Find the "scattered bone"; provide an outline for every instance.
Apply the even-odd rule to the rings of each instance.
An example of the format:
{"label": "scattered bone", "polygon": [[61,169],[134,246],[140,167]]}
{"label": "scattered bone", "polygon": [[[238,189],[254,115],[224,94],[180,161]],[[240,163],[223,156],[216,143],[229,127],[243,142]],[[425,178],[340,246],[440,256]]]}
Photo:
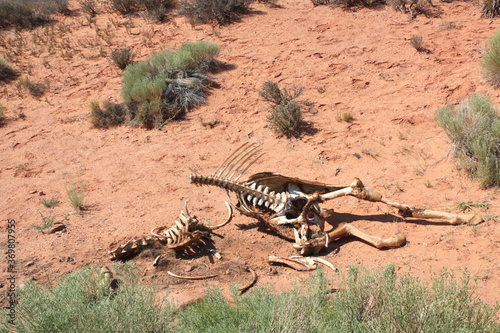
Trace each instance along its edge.
{"label": "scattered bone", "polygon": [[45,231],[46,234],[52,234],[58,232],[67,230],[66,229],[66,225],[60,222],[56,222],[51,228]]}
{"label": "scattered bone", "polygon": [[216,259],[221,260],[222,258],[221,254],[216,250],[214,249],[210,249],[209,251]]}
{"label": "scattered bone", "polygon": [[176,278],[190,280],[198,280],[212,278],[219,276],[217,275],[219,274],[200,276],[181,276],[171,272],[172,271],[167,271],[168,274]]}
{"label": "scattered bone", "polygon": [[313,260],[307,257],[293,258],[282,258],[277,256],[271,255],[270,254],[268,261],[271,263],[278,263],[286,265],[298,271],[309,271],[314,270],[316,269],[316,265]]}
{"label": "scattered bone", "polygon": [[[333,264],[326,260],[322,258],[318,257],[306,257],[312,260],[313,262],[322,264],[331,269],[332,271],[337,272],[338,272],[338,268],[336,268]],[[303,258],[305,257],[299,256],[291,256],[290,259],[294,259]]]}
{"label": "scattered bone", "polygon": [[251,273],[252,275],[252,281],[248,284],[240,288],[238,294],[241,295],[250,289],[256,282],[258,278],[256,273],[253,269],[249,267],[245,267],[245,270]]}

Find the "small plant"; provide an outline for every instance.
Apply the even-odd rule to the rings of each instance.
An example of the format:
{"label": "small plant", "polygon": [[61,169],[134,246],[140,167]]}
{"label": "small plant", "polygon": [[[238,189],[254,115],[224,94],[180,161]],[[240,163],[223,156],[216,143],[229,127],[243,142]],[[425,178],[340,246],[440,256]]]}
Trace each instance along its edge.
{"label": "small plant", "polygon": [[444,129],[452,142],[454,153],[459,162],[459,168],[463,169],[470,174],[473,178],[477,179],[482,187],[500,186],[500,116],[497,109],[493,107],[490,100],[484,96],[473,95],[467,100],[461,102],[457,108],[445,107],[436,111],[436,120]]}
{"label": "small plant", "polygon": [[42,219],[42,224],[40,225],[34,225],[35,229],[39,230],[40,231],[44,230],[52,226],[55,220],[56,216],[51,216],[47,217],[40,213],[40,215]]}
{"label": "small plant", "polygon": [[169,11],[175,8],[177,4],[177,0],[140,0],[139,1],[145,9],[147,15],[154,20],[159,22],[163,22],[167,20]]}
{"label": "small plant", "polygon": [[253,0],[183,0],[181,3],[181,13],[190,18],[193,22],[205,24],[208,23],[216,23],[220,25],[226,25],[239,20],[242,14],[248,12],[250,4]]}
{"label": "small plant", "polygon": [[302,118],[302,106],[293,100],[298,97],[304,89],[295,85],[292,92],[285,89],[280,89],[277,83],[270,81],[266,81],[263,86],[263,90],[259,93],[263,100],[268,103],[268,108],[271,114],[268,119],[271,125],[277,133],[287,136],[289,138],[298,136],[300,131],[300,127],[303,121]]}
{"label": "small plant", "polygon": [[352,113],[350,112],[345,112],[341,114],[339,114],[336,116],[336,120],[339,122],[345,122],[349,123],[355,120],[355,119]]}
{"label": "small plant", "polygon": [[457,202],[457,208],[464,212],[470,210],[474,207],[475,208],[479,208],[486,212],[489,208],[491,204],[488,202],[477,202],[477,203],[469,201],[465,201],[467,202]]}
{"label": "small plant", "polygon": [[133,59],[134,55],[131,50],[131,49],[127,47],[128,48],[123,48],[119,50],[116,50],[111,53],[111,58],[117,67],[123,70],[130,64],[133,63]]}
{"label": "small plant", "polygon": [[90,17],[92,18],[96,16],[98,12],[97,11],[97,4],[96,0],[80,0],[79,3],[82,10],[85,13]]}
{"label": "small plant", "polygon": [[19,75],[18,71],[15,70],[2,59],[0,59],[0,81],[9,81],[15,78]]}
{"label": "small plant", "polygon": [[5,108],[1,103],[0,105],[0,125],[2,124],[5,119]]}
{"label": "small plant", "polygon": [[112,8],[113,9],[119,13],[123,15],[127,15],[135,12],[139,10],[138,1],[136,0],[110,0],[110,4]]}
{"label": "small plant", "polygon": [[482,16],[482,17],[487,18],[494,18],[500,15],[500,2],[497,0],[482,0],[481,10]]}
{"label": "small plant", "polygon": [[410,43],[418,52],[422,52],[426,50],[425,49],[423,46],[423,37],[420,35],[413,35],[410,39]]}
{"label": "small plant", "polygon": [[43,96],[47,89],[48,88],[46,84],[42,83],[37,83],[33,82],[28,78],[30,77],[25,77],[19,81],[19,86],[23,87],[29,91],[31,95],[38,98],[42,96]]}
{"label": "small plant", "polygon": [[55,197],[50,198],[52,199],[44,199],[40,202],[47,208],[51,208],[55,206],[59,203],[59,200]]}
{"label": "small plant", "polygon": [[112,126],[116,126],[122,124],[126,119],[127,112],[127,108],[122,104],[113,103],[108,101],[104,102],[103,109],[102,109],[97,101],[93,101],[90,103],[91,115],[91,121],[92,125],[96,128],[108,128]]}
{"label": "small plant", "polygon": [[66,190],[68,198],[71,204],[75,211],[75,212],[79,212],[83,210],[84,206],[84,187],[82,182],[78,185],[72,180]]}
{"label": "small plant", "polygon": [[482,57],[482,66],[484,71],[484,75],[492,84],[496,88],[500,87],[500,32],[497,32],[489,39],[486,45],[484,53]]}

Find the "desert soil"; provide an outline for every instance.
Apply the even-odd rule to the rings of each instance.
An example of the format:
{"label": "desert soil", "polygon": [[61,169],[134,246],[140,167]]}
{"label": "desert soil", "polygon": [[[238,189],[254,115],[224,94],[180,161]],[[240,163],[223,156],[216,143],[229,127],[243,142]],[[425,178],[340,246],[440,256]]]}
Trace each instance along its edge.
{"label": "desert soil", "polygon": [[[0,128],[1,248],[7,249],[7,220],[16,220],[16,262],[18,285],[31,278],[42,284],[53,283],[69,273],[91,264],[112,266],[108,251],[134,237],[146,236],[153,227],[173,224],[187,199],[191,212],[207,223],[218,223],[226,218],[225,193],[217,188],[195,187],[189,183],[189,173],[211,174],[229,153],[246,141],[261,143],[266,154],[247,174],[266,171],[332,184],[349,184],[356,177],[395,201],[450,212],[458,212],[457,202],[490,203],[489,210],[473,209],[487,218],[483,224],[454,226],[430,221],[404,221],[385,205],[344,198],[323,204],[323,208],[334,209],[328,230],[340,222],[350,222],[369,234],[386,237],[401,231],[409,241],[405,247],[380,250],[352,237],[332,244],[320,255],[344,271],[352,264],[376,269],[393,263],[400,274],[410,274],[426,281],[446,267],[460,277],[464,268],[477,278],[477,296],[490,303],[500,301],[499,189],[482,189],[455,166],[448,137],[434,119],[435,110],[446,105],[455,105],[472,94],[486,94],[498,105],[500,94],[482,76],[481,57],[486,41],[499,28],[499,21],[481,18],[479,6],[468,2],[437,3],[435,17],[418,16],[410,21],[407,15],[388,7],[350,11],[323,6],[315,7],[307,0],[279,0],[280,9],[257,3],[241,21],[227,26],[193,25],[180,16],[160,25],[139,17],[121,17],[102,8],[92,24],[80,10],[77,1],[70,1],[73,16],[59,16],[50,28],[41,27],[30,31],[2,31],[0,49],[13,65],[32,81],[46,83],[49,90],[37,99],[15,81],[0,84],[1,100],[7,119]],[[215,75],[218,87],[211,89],[207,104],[190,111],[185,120],[169,123],[160,130],[149,130],[125,125],[104,130],[91,128],[89,101],[121,101],[121,72],[108,57],[112,51],[130,46],[139,61],[164,48],[176,49],[184,42],[204,39],[217,43],[221,49],[219,59],[227,66]],[[215,260],[205,250],[188,257],[167,253],[160,267],[153,267],[151,253],[132,259],[141,272],[142,283],[155,285],[173,301],[183,303],[202,295],[207,286],[245,285],[252,277],[243,267],[252,267],[259,276],[258,285],[272,284],[278,291],[288,288],[295,280],[315,274],[267,264],[268,255],[289,256],[295,254],[291,243],[261,230],[251,219],[236,212],[232,222],[212,236],[213,245],[223,257]],[[277,82],[282,87],[302,86],[308,129],[297,139],[276,136],[266,120],[268,114],[258,93],[267,79]],[[84,211],[75,214],[65,192],[72,182],[84,185]],[[43,234],[33,226],[42,224],[42,215],[67,225],[65,233]],[[217,278],[200,281],[181,281],[167,275],[166,270],[183,275],[220,274]],[[412,35],[421,35],[429,52],[418,52],[409,44]],[[60,200],[54,208],[45,208],[40,201],[54,197]],[[337,121],[339,115],[349,112],[356,118],[350,123]],[[6,257],[2,257],[2,282],[8,275]],[[213,128],[202,124],[218,121]]]}

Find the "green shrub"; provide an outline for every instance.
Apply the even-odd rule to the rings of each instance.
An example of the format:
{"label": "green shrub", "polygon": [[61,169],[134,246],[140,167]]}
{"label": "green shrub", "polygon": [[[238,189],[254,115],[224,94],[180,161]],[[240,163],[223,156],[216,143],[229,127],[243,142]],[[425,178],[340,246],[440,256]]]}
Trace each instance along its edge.
{"label": "green shrub", "polygon": [[73,208],[74,208],[75,212],[80,212],[83,210],[84,206],[84,200],[85,196],[84,191],[84,186],[82,182],[78,185],[72,180],[66,190],[68,198]]}
{"label": "green shrub", "polygon": [[2,59],[0,59],[0,81],[9,81],[15,78],[19,75],[19,72],[14,69]]}
{"label": "green shrub", "polygon": [[167,306],[162,307],[155,303],[155,293],[153,288],[137,285],[137,275],[131,265],[115,265],[117,276],[119,283],[111,287],[113,281],[101,273],[97,267],[88,267],[84,269],[70,274],[53,287],[46,288],[33,282],[27,283],[25,287],[19,291],[19,303],[16,309],[16,331],[28,333],[33,332],[166,332],[169,319],[173,310]]}
{"label": "green shrub", "polygon": [[250,4],[253,0],[183,0],[181,3],[181,13],[191,19],[195,23],[216,23],[220,25],[226,25],[239,20],[242,14],[248,12]]}
{"label": "green shrub", "polygon": [[478,180],[482,187],[500,186],[500,116],[497,109],[493,107],[489,99],[481,96],[474,95],[468,100],[462,101],[457,108],[447,107],[437,110],[436,114],[436,118],[438,122],[445,130],[452,142],[455,155],[458,159],[460,168],[465,170],[474,178]]}
{"label": "green shrub", "polygon": [[281,90],[276,82],[266,81],[263,86],[263,90],[260,92],[260,96],[268,103],[268,108],[271,114],[268,118],[268,120],[277,133],[285,135],[288,137],[297,137],[302,123],[302,109],[300,105],[294,101],[302,92],[302,88],[295,86],[292,93],[285,89]]}
{"label": "green shrub", "polygon": [[112,126],[116,126],[120,125],[125,122],[127,115],[127,108],[122,104],[113,103],[108,101],[104,102],[102,109],[100,106],[98,101],[94,101],[90,103],[91,113],[91,121],[92,125],[96,128],[108,128]]}
{"label": "green shrub", "polygon": [[165,122],[177,119],[189,110],[205,102],[206,90],[212,81],[204,73],[214,68],[217,63],[215,59],[219,51],[218,45],[210,42],[201,41],[196,43],[184,43],[177,52],[166,50],[160,51],[154,54],[145,62],[138,62],[128,66],[123,74],[122,94],[125,104],[129,109],[132,120],[148,128],[161,127]]}
{"label": "green shrub", "polygon": [[482,1],[481,9],[482,17],[489,18],[494,18],[500,15],[500,2],[497,0],[482,0]]}
{"label": "green shrub", "polygon": [[484,70],[484,74],[487,79],[496,87],[500,87],[500,32],[496,32],[488,41],[486,45],[485,51],[482,58],[482,66]]}

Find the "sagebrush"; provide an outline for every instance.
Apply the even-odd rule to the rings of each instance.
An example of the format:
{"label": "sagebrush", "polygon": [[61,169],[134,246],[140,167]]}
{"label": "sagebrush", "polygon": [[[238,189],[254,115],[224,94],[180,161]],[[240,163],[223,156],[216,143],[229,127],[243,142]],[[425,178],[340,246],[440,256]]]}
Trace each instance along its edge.
{"label": "sagebrush", "polygon": [[469,173],[473,178],[477,179],[482,187],[500,186],[500,116],[498,111],[492,104],[489,98],[477,95],[473,95],[467,100],[463,101],[456,107],[445,107],[436,111],[436,118],[438,122],[445,130],[452,142],[453,146],[453,151],[459,162],[459,167]]}
{"label": "sagebrush", "polygon": [[0,0],[0,28],[10,27],[13,26],[17,28],[33,28],[44,24],[50,21],[52,14],[57,13],[69,14],[68,0]]}
{"label": "sagebrush", "polygon": [[300,128],[303,122],[302,106],[294,100],[302,93],[303,88],[295,86],[291,92],[286,89],[280,89],[277,83],[271,81],[267,81],[263,84],[263,88],[259,95],[268,103],[268,107],[270,114],[268,120],[275,131],[279,134],[289,137],[297,137],[300,133]]}
{"label": "sagebrush", "polygon": [[494,87],[500,87],[500,32],[497,32],[489,39],[486,45],[485,50],[482,57],[482,65],[485,77],[491,82]]}
{"label": "sagebrush", "polygon": [[226,25],[239,20],[243,14],[247,13],[252,0],[182,0],[180,4],[181,8],[181,13],[189,17],[194,24],[199,23],[216,23],[220,25]]}

